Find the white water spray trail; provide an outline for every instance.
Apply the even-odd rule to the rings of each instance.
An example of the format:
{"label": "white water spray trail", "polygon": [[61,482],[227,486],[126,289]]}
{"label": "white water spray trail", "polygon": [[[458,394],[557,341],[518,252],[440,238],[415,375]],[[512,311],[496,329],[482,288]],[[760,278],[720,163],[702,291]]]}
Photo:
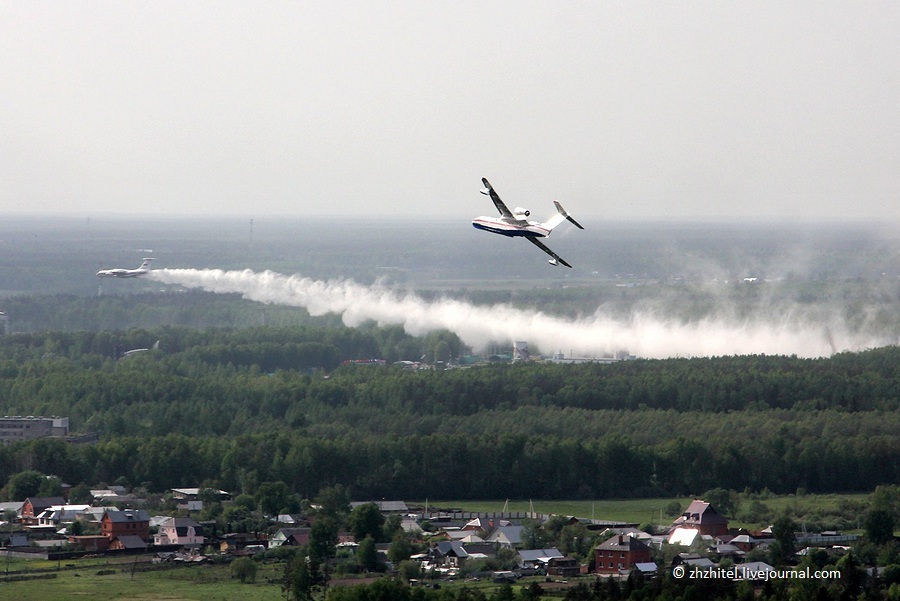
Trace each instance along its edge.
{"label": "white water spray trail", "polygon": [[421,335],[433,330],[446,329],[456,333],[464,343],[477,350],[485,348],[489,343],[525,340],[547,353],[558,350],[597,357],[621,350],[646,358],[748,354],[792,354],[809,357],[830,355],[834,350],[855,350],[880,345],[879,341],[870,340],[853,333],[840,324],[822,324],[784,315],[779,321],[725,321],[720,318],[708,318],[688,323],[664,319],[647,313],[636,313],[626,320],[616,320],[599,314],[574,320],[553,317],[538,311],[517,309],[508,305],[477,306],[466,302],[447,299],[427,301],[412,293],[400,293],[379,285],[365,286],[350,280],[317,281],[297,275],[287,276],[273,272],[178,269],[152,270],[147,277],[160,282],[219,293],[239,293],[245,298],[264,303],[303,307],[312,315],[339,314],[346,325],[355,327],[368,320],[375,320],[379,325],[400,324],[411,335]]}

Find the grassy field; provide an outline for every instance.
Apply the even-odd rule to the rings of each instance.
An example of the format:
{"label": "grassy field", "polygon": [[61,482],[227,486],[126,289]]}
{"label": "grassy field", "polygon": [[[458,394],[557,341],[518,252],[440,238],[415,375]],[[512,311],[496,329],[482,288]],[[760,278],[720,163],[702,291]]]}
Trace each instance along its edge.
{"label": "grassy field", "polygon": [[[97,570],[62,572],[54,579],[6,583],[0,583],[0,598],[21,601],[68,601],[74,599],[88,599],[152,601],[272,601],[285,599],[280,583],[264,581],[270,572],[280,571],[281,567],[262,566],[256,583],[242,584],[237,579],[231,579],[228,566],[206,564],[152,572],[138,572],[133,577],[127,572],[97,576]],[[483,590],[487,595],[500,586],[488,580],[472,581],[458,580],[451,582],[441,581],[440,586],[445,589],[457,589],[463,587]],[[513,585],[514,591],[534,580],[540,582],[547,590],[569,586],[556,583],[546,584],[543,577],[529,577]],[[380,575],[368,578],[333,582],[331,586],[364,584],[385,576]]]}
{"label": "grassy field", "polygon": [[[261,564],[255,583],[243,584],[231,577],[230,566],[203,564],[176,567],[131,573],[129,561],[116,566],[100,565],[87,559],[76,569],[62,569],[58,572],[51,572],[56,578],[13,582],[0,582],[0,599],[14,599],[18,601],[64,601],[74,599],[124,599],[142,601],[268,601],[284,599],[280,583],[283,567],[281,563]],[[441,582],[442,588],[478,588],[490,591],[499,586],[487,580],[472,582],[461,580],[452,582]],[[330,586],[349,586],[368,583],[384,575],[333,580]]]}
{"label": "grassy field", "polygon": [[169,601],[219,601],[223,600],[264,601],[284,598],[280,583],[283,567],[279,564],[261,565],[255,583],[243,584],[232,578],[229,565],[195,565],[135,572],[132,576],[129,562],[118,565],[98,565],[80,561],[77,569],[60,569],[55,578],[14,582],[0,582],[0,598],[27,601],[59,601],[75,599],[128,599],[142,601],[164,600]]}
{"label": "grassy field", "polygon": [[[532,510],[541,514],[571,515],[584,518],[666,526],[672,523],[673,518],[665,513],[668,505],[675,500],[683,510],[692,501],[689,497],[674,498],[635,499],[587,501],[554,500],[548,501],[438,501],[428,500],[428,508],[456,508],[463,511],[480,512],[499,512],[504,510],[512,512],[528,512]],[[868,494],[838,494],[816,495],[795,495],[771,496],[757,499],[768,506],[776,516],[786,512],[796,519],[806,515],[837,513],[848,505],[861,504],[868,498]],[[729,519],[729,526],[754,528],[765,524],[742,522],[736,519]],[[738,507],[737,515],[741,514],[741,508],[750,503],[750,499],[742,499]],[[425,506],[425,501],[407,503],[416,507]]]}
{"label": "grassy field", "polygon": [[[498,512],[505,511],[526,513],[532,511],[540,514],[574,515],[578,517],[612,521],[633,522],[640,524],[650,523],[659,524],[662,511],[662,523],[672,523],[665,513],[667,505],[675,500],[684,508],[691,502],[690,498],[657,499],[608,500],[596,501],[574,501],[562,500],[540,501],[428,501],[429,509],[438,508],[454,508],[471,512]],[[417,507],[426,505],[424,502],[407,503]]]}

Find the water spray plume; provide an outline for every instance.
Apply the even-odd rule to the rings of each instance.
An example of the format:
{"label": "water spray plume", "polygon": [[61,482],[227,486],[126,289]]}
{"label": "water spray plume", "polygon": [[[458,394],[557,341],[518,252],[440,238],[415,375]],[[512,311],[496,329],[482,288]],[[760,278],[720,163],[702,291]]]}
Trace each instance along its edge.
{"label": "water spray plume", "polygon": [[627,318],[611,318],[600,311],[589,317],[567,319],[503,304],[482,306],[451,299],[426,300],[413,293],[396,291],[377,284],[368,287],[350,280],[319,281],[297,275],[288,276],[270,271],[265,272],[182,269],[160,269],[151,271],[148,277],[159,282],[218,293],[240,293],[244,298],[264,303],[301,307],[314,316],[330,313],[340,314],[346,326],[355,327],[371,319],[380,325],[399,324],[411,335],[419,336],[434,330],[445,329],[456,333],[464,343],[477,350],[485,349],[490,342],[524,340],[548,353],[560,349],[580,355],[600,357],[622,350],[644,358],[760,354],[813,357],[830,355],[836,350],[860,350],[892,343],[855,332],[841,323],[827,323],[782,311],[778,319],[724,319],[720,317],[707,317],[688,322],[660,316],[657,312],[635,311]]}

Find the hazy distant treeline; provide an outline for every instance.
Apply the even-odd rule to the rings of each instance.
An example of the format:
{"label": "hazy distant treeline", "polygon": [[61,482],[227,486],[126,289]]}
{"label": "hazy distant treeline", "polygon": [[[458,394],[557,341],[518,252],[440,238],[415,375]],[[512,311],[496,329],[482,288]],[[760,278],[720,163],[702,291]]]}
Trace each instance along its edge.
{"label": "hazy distant treeline", "polygon": [[[892,347],[822,359],[762,356],[624,362],[608,365],[495,365],[456,370],[407,372],[397,367],[337,366],[345,359],[380,357],[438,359],[460,353],[459,339],[445,331],[414,339],[399,328],[348,328],[300,326],[205,331],[181,328],[103,332],[48,332],[0,337],[0,414],[69,416],[74,430],[101,432],[101,444],[77,447],[48,440],[0,448],[0,486],[14,473],[28,469],[52,473],[73,484],[123,479],[158,490],[210,481],[223,488],[251,492],[263,481],[285,481],[298,493],[311,495],[326,485],[345,484],[359,497],[544,498],[695,494],[716,487],[790,492],[801,486],[811,492],[871,490],[878,484],[900,482],[900,418],[898,414],[900,349]],[[123,350],[151,347],[158,339],[160,348],[117,359]]]}
{"label": "hazy distant treeline", "polygon": [[171,292],[144,292],[132,294],[106,294],[98,296],[77,296],[68,294],[29,296],[11,296],[0,300],[0,310],[6,313],[8,320],[8,330],[13,333],[30,333],[44,331],[82,331],[127,330],[139,328],[158,328],[164,326],[198,328],[243,328],[269,324],[279,326],[286,326],[310,323],[319,325],[340,324],[339,316],[310,317],[306,311],[293,307],[269,306],[241,299],[235,294],[215,294],[198,291],[179,290]]}
{"label": "hazy distant treeline", "polygon": [[53,218],[25,219],[7,216],[0,223],[0,295],[43,295],[65,293],[88,297],[96,294],[101,284],[105,295],[157,291],[156,284],[142,280],[108,281],[93,276],[99,268],[138,266],[143,256],[156,256],[155,268],[204,268],[270,270],[325,280],[347,278],[366,284],[385,276],[423,290],[436,283],[443,289],[449,283],[474,289],[501,281],[517,288],[556,288],[550,303],[559,304],[559,289],[616,277],[688,282],[737,281],[749,276],[770,280],[806,281],[847,280],[896,282],[900,243],[893,229],[863,224],[735,223],[628,223],[603,220],[564,240],[564,255],[577,269],[563,271],[551,269],[531,250],[506,251],[494,238],[470,228],[468,220],[436,219],[426,228],[416,219],[327,218],[257,219],[252,225],[245,219],[142,218],[133,220]]}

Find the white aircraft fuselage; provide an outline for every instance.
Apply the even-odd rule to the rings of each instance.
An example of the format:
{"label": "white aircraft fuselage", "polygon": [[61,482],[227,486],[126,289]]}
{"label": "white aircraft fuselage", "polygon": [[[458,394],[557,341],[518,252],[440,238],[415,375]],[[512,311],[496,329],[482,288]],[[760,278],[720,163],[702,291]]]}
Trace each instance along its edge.
{"label": "white aircraft fuselage", "polygon": [[557,212],[546,221],[542,222],[531,221],[527,219],[531,212],[518,206],[511,212],[486,179],[482,178],[484,187],[480,192],[489,196],[500,214],[500,217],[479,216],[472,221],[472,225],[477,229],[510,237],[523,237],[546,253],[551,256],[549,263],[554,266],[561,265],[571,268],[571,265],[537,239],[548,237],[553,229],[563,222],[568,221],[580,229],[585,229],[570,216],[557,201],[553,201]]}
{"label": "white aircraft fuselage", "polygon": [[98,271],[96,275],[100,277],[131,278],[146,275],[147,270],[138,270],[116,269],[111,269]]}
{"label": "white aircraft fuselage", "polygon": [[96,275],[100,277],[129,278],[146,275],[150,271],[149,267],[154,258],[144,258],[140,267],[133,269],[118,268],[102,270],[98,271]]}
{"label": "white aircraft fuselage", "polygon": [[547,237],[551,231],[538,222],[521,219],[511,219],[500,217],[479,216],[471,222],[474,228],[506,236],[515,237],[531,237],[540,238]]}

